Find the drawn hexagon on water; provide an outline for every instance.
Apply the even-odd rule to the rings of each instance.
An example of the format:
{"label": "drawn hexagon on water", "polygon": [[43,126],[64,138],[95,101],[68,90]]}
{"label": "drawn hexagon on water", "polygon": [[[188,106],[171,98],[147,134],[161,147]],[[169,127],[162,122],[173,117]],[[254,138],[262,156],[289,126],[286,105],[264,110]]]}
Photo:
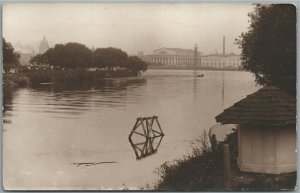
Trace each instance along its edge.
{"label": "drawn hexagon on water", "polygon": [[136,157],[136,159],[141,159],[153,154],[156,153],[164,135],[163,131],[162,130],[157,116],[153,116],[151,117],[138,117],[132,130],[129,136],[129,141],[135,153]]}

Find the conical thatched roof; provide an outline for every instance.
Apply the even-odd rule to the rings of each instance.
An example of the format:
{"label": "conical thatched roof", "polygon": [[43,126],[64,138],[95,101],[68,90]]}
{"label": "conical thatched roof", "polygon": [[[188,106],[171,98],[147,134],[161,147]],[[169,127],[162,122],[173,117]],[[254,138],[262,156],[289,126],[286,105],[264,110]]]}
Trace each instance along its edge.
{"label": "conical thatched roof", "polygon": [[230,123],[237,124],[260,125],[296,125],[296,98],[286,93],[278,88],[274,86],[265,86],[256,92],[247,96],[247,97],[234,104],[234,105],[226,109],[220,114],[216,117],[216,121],[225,124]]}

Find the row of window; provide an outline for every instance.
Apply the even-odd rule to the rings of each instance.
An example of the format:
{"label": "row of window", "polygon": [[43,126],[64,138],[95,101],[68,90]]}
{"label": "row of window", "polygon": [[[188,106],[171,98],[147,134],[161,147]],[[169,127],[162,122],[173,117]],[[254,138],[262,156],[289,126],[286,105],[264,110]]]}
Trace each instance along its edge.
{"label": "row of window", "polygon": [[[200,58],[199,58],[197,63],[201,63],[201,65],[206,66],[213,66],[217,67],[226,66],[239,66],[241,65],[241,61],[239,59],[235,60],[228,61],[224,60],[222,61],[214,59],[202,59],[202,62]],[[193,58],[144,58],[145,62],[156,63],[171,64],[176,65],[174,64],[181,63],[192,64],[193,62]]]}
{"label": "row of window", "polygon": [[189,58],[151,58],[153,59],[149,58],[151,59],[146,59],[146,61],[151,62],[159,62],[170,63],[181,62],[192,63],[193,61],[193,59]]}
{"label": "row of window", "polygon": [[240,62],[233,62],[225,63],[211,62],[203,62],[202,65],[207,66],[240,66]]}
{"label": "row of window", "polygon": [[[202,60],[206,62],[217,61],[224,61],[224,60],[216,59],[217,58],[209,59],[203,58]],[[229,59],[229,61],[237,62],[241,60],[238,59]],[[228,62],[228,59],[226,59],[225,58],[225,62],[227,60]]]}

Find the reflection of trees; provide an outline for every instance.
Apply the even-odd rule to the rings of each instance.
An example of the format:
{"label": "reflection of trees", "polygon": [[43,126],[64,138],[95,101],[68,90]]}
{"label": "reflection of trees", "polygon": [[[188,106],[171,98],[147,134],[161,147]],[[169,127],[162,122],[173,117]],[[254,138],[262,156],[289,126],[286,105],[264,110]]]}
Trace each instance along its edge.
{"label": "reflection of trees", "polygon": [[[135,153],[136,157],[136,159],[141,159],[153,154],[156,153],[164,135],[164,134],[158,121],[157,116],[151,116],[153,117],[148,117],[138,118],[129,136],[129,141]],[[155,129],[154,127],[156,124],[157,128]]]}
{"label": "reflection of trees", "polygon": [[3,122],[8,124],[9,120],[7,120],[7,112],[8,112],[13,110],[12,106],[12,102],[14,95],[14,91],[13,87],[5,85],[3,85]]}
{"label": "reflection of trees", "polygon": [[10,111],[12,110],[12,106],[11,103],[12,105],[13,93],[13,88],[9,86],[3,86],[3,115],[6,111]]}
{"label": "reflection of trees", "polygon": [[[162,136],[151,137],[147,137],[144,142],[137,143],[133,143],[133,142],[130,138],[129,141],[131,145],[134,150],[136,157],[136,159],[141,159],[153,154],[156,153],[159,146],[162,140],[163,136],[161,135]],[[159,141],[156,143],[154,143],[154,141]]]}
{"label": "reflection of trees", "polygon": [[[42,113],[51,117],[67,119],[77,119],[82,114],[93,109],[100,110],[110,108],[124,109],[126,106],[128,100],[130,100],[129,93],[135,93],[138,88],[146,84],[146,79],[135,79],[119,80],[109,79],[107,80],[100,80],[96,82],[71,84],[62,84],[44,85],[34,86],[30,88],[24,88],[30,91],[25,95],[29,95],[30,100],[23,101],[22,96],[17,106],[19,107],[28,109],[28,111],[36,113]],[[3,122],[8,123],[10,122],[10,112],[14,110],[13,107],[14,102],[15,90],[13,87],[7,85],[3,85]],[[23,92],[17,93],[21,96]],[[138,101],[139,97],[134,100]]]}
{"label": "reflection of trees", "polygon": [[147,80],[145,79],[137,78],[139,79],[100,79],[96,81],[75,82],[71,83],[56,84],[46,85],[33,85],[31,88],[38,91],[46,91],[46,92],[50,91],[55,93],[59,92],[68,91],[87,91],[92,89],[95,90],[104,90],[108,88],[112,91],[126,90],[128,86],[140,86],[145,85]]}
{"label": "reflection of trees", "polygon": [[[57,110],[62,109],[62,107],[68,106],[68,109],[73,110],[80,114],[84,110],[88,110],[87,106],[91,105],[95,106],[99,108],[106,107],[117,107],[124,106],[128,99],[128,95],[136,89],[146,84],[146,79],[136,78],[132,79],[103,79],[95,81],[87,82],[78,82],[70,84],[63,84],[43,85],[33,86],[32,89],[40,94],[44,92],[44,95],[48,95],[50,100],[46,101],[47,105],[55,105]],[[130,92],[125,91],[130,87]]]}

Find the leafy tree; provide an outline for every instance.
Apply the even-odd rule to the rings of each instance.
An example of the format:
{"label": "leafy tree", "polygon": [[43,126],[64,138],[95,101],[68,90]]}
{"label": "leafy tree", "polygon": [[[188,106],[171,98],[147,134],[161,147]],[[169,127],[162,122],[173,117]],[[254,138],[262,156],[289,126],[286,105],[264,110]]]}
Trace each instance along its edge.
{"label": "leafy tree", "polygon": [[133,56],[128,57],[127,53],[119,49],[110,47],[108,48],[98,48],[93,52],[83,45],[76,43],[68,43],[64,45],[62,44],[56,44],[54,48],[50,48],[43,54],[39,54],[30,59],[30,63],[35,64],[47,64],[67,68],[84,68],[93,66],[103,68],[107,67],[107,68],[111,69],[114,67],[121,67],[126,68],[131,71],[138,75],[142,71],[147,70],[147,64],[143,61],[137,57]]}
{"label": "leafy tree", "polygon": [[296,7],[291,4],[264,4],[266,5],[256,4],[253,12],[249,13],[251,20],[250,26],[247,33],[242,33],[236,41],[242,50],[241,57],[243,68],[255,74],[256,80],[257,83],[262,85],[273,84],[287,91],[292,94],[296,94]]}
{"label": "leafy tree", "polygon": [[62,67],[68,69],[73,69],[90,67],[92,64],[92,54],[91,50],[84,45],[77,43],[68,43],[64,45],[62,44],[56,44],[54,48],[51,48],[47,50],[44,54],[39,54],[34,57],[31,59],[31,63],[43,64],[47,64],[55,66]]}
{"label": "leafy tree", "polygon": [[127,67],[128,69],[138,74],[140,74],[141,71],[143,71],[143,72],[147,70],[147,63],[142,60],[139,58],[135,56],[130,56],[129,58],[128,56]]}
{"label": "leafy tree", "polygon": [[48,64],[48,60],[46,59],[45,55],[41,54],[39,54],[35,55],[35,56],[31,58],[29,62],[31,63],[29,64],[35,64],[39,65],[44,64]]}
{"label": "leafy tree", "polygon": [[125,52],[120,49],[110,47],[108,48],[97,48],[94,53],[94,66],[101,67],[106,67],[110,68],[117,67],[125,67],[128,56],[126,52]]}
{"label": "leafy tree", "polygon": [[13,47],[10,42],[6,42],[4,38],[2,38],[3,46],[3,68],[5,72],[9,72],[10,69],[19,65],[19,61],[20,55],[16,52],[15,52]]}

